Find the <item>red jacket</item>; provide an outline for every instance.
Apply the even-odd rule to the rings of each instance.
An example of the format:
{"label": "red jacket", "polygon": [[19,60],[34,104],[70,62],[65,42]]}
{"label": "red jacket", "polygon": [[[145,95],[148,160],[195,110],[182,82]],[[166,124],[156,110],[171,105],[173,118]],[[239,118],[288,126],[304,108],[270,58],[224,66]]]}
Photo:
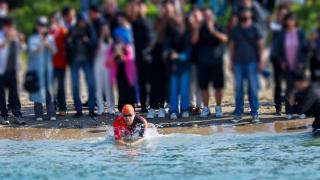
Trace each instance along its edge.
{"label": "red jacket", "polygon": [[52,33],[52,34],[55,38],[55,40],[57,48],[57,53],[54,55],[53,60],[53,67],[56,69],[66,69],[67,65],[67,59],[65,47],[65,42],[67,35],[67,29],[63,27],[53,32]]}

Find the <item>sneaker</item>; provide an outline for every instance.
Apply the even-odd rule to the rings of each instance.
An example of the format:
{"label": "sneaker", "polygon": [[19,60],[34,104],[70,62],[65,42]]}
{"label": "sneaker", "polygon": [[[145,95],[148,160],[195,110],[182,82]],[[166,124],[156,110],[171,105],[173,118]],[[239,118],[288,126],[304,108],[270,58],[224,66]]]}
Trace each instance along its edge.
{"label": "sneaker", "polygon": [[66,116],[66,111],[59,111],[58,114],[58,116]]}
{"label": "sneaker", "polygon": [[301,114],[300,116],[299,114],[299,119],[306,119],[306,115],[305,114]]}
{"label": "sneaker", "polygon": [[259,123],[260,122],[259,117],[258,115],[253,115],[252,118],[251,122],[254,123]]}
{"label": "sneaker", "polygon": [[141,109],[141,113],[147,113],[148,111],[146,107],[142,107]]}
{"label": "sneaker", "polygon": [[178,119],[177,114],[176,113],[172,113],[170,116],[171,121],[172,120],[174,120]]}
{"label": "sneaker", "polygon": [[190,113],[193,115],[200,115],[201,113],[201,108],[199,107],[190,107]]}
{"label": "sneaker", "polygon": [[202,118],[208,117],[211,113],[209,108],[208,107],[204,107],[200,115],[201,119]]}
{"label": "sneaker", "polygon": [[182,113],[182,118],[189,118],[189,113],[190,112],[186,111]]}
{"label": "sneaker", "polygon": [[115,114],[115,110],[113,109],[108,109],[108,114],[110,115],[114,115]]}
{"label": "sneaker", "polygon": [[164,108],[161,108],[159,109],[158,118],[165,118],[166,114],[166,112]]}
{"label": "sneaker", "polygon": [[22,118],[22,113],[20,112],[16,112],[12,114],[15,116],[13,117],[18,118]]}
{"label": "sneaker", "polygon": [[147,119],[151,119],[155,118],[156,115],[156,111],[154,109],[150,109],[147,115]]}
{"label": "sneaker", "polygon": [[98,110],[98,112],[96,114],[100,116],[103,115],[104,111],[105,110]]}
{"label": "sneaker", "polygon": [[50,121],[56,121],[58,119],[55,117],[50,117]]}
{"label": "sneaker", "polygon": [[74,114],[73,118],[81,118],[83,114],[82,112],[76,112],[76,114]]}
{"label": "sneaker", "polygon": [[3,119],[0,121],[1,123],[1,125],[9,125],[10,123],[8,119],[8,116],[2,116]]}
{"label": "sneaker", "polygon": [[98,115],[93,111],[90,111],[89,113],[89,117],[94,118],[92,119],[96,119]]}
{"label": "sneaker", "polygon": [[20,118],[23,116],[18,115],[14,115],[14,117],[12,121],[10,123],[19,125],[23,125],[27,123],[26,122]]}
{"label": "sneaker", "polygon": [[291,114],[287,114],[286,117],[287,120],[289,120],[293,119],[293,115]]}
{"label": "sneaker", "polygon": [[42,117],[38,117],[37,116],[36,121],[43,121],[43,118]]}
{"label": "sneaker", "polygon": [[220,106],[216,106],[215,109],[216,115],[215,113],[216,118],[222,118],[223,116],[222,107]]}
{"label": "sneaker", "polygon": [[234,123],[238,123],[242,120],[241,116],[234,116],[232,120],[230,120]]}
{"label": "sneaker", "polygon": [[276,110],[275,116],[276,115],[277,116],[281,116],[282,115],[281,110]]}

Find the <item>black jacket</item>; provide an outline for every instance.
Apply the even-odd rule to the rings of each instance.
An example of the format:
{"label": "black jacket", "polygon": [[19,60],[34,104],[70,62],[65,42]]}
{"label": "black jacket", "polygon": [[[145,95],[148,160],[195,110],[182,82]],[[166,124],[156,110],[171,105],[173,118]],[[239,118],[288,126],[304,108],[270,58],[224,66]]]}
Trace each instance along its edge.
{"label": "black jacket", "polygon": [[[298,57],[297,63],[305,65],[306,61],[307,61],[308,49],[308,43],[306,39],[305,34],[302,30],[299,29],[298,31],[299,45],[298,53],[297,57]],[[277,36],[276,47],[275,49],[276,51],[275,55],[276,53],[277,60],[281,63],[286,63],[287,61],[285,46],[285,43],[286,31],[282,30]]]}
{"label": "black jacket", "polygon": [[[84,44],[86,48],[85,47],[86,53],[85,51],[86,56],[86,60],[92,62],[94,61],[95,51],[97,47],[97,39],[94,32],[93,28],[89,25],[84,29],[80,29],[77,25],[71,28],[67,37],[66,44],[66,48],[68,63],[72,64],[75,59],[75,55],[77,52],[77,43],[82,43]],[[87,42],[83,41],[83,40],[86,36],[89,40]]]}

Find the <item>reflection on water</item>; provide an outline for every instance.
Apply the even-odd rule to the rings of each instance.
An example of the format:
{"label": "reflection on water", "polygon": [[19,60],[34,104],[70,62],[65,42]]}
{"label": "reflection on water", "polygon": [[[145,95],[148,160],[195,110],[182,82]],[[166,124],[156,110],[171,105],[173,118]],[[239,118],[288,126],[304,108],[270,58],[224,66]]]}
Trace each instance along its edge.
{"label": "reflection on water", "polygon": [[[184,128],[159,130],[160,135],[155,131],[149,131],[147,140],[139,146],[133,147],[115,146],[112,134],[112,129],[107,130],[107,137],[104,129],[76,130],[58,130],[48,133],[55,138],[36,140],[40,135],[44,135],[46,130],[27,130],[15,138],[20,141],[4,139],[0,140],[0,179],[124,179],[220,179],[320,179],[318,157],[319,159],[320,139],[312,136],[309,129],[299,127],[309,127],[309,124],[295,124],[295,129],[287,124],[280,129],[280,124],[270,125],[265,124],[248,126],[246,132],[244,127],[221,126],[210,128]],[[64,134],[65,140],[60,139],[58,134]],[[4,133],[2,129],[0,136],[3,137]],[[252,133],[256,130],[263,130],[260,132]],[[15,129],[7,129],[7,133]],[[191,131],[195,134],[187,134]],[[35,138],[25,138],[31,136]]]}

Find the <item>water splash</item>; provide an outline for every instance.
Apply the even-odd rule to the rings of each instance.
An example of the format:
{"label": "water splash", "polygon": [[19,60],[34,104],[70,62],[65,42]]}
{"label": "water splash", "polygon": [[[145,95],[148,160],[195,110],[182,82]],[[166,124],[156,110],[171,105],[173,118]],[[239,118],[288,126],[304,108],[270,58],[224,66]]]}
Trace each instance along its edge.
{"label": "water splash", "polygon": [[[144,135],[145,139],[150,139],[159,137],[160,135],[158,131],[156,126],[154,124],[150,124],[148,128],[147,128],[145,133]],[[107,141],[109,139],[114,139],[114,128],[110,126],[107,126],[106,129],[106,137]]]}

